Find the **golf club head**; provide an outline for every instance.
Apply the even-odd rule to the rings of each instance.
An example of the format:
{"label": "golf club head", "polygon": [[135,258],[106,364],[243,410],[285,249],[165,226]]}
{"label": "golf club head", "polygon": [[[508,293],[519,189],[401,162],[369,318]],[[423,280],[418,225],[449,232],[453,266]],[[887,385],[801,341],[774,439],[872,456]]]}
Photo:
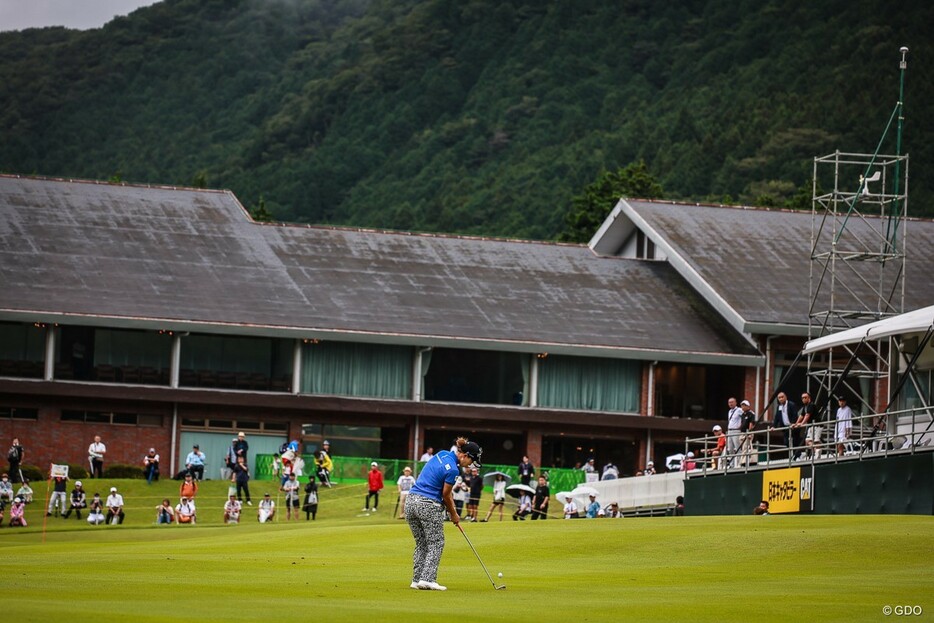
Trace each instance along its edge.
{"label": "golf club head", "polygon": [[497,590],[502,590],[506,589],[506,585],[500,585],[498,586],[494,585],[494,589]]}

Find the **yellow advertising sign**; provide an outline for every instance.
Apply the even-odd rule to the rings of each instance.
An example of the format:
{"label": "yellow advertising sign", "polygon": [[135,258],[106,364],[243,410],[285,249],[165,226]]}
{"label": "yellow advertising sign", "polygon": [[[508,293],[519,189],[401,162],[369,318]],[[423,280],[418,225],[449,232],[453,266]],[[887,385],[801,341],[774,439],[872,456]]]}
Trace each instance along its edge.
{"label": "yellow advertising sign", "polygon": [[802,501],[811,502],[811,487],[812,477],[802,478],[801,468],[787,468],[789,469],[771,470],[763,471],[762,499],[769,501],[769,512],[773,514],[778,513],[794,513],[804,510],[811,510],[811,504],[805,504],[806,508],[802,508]]}

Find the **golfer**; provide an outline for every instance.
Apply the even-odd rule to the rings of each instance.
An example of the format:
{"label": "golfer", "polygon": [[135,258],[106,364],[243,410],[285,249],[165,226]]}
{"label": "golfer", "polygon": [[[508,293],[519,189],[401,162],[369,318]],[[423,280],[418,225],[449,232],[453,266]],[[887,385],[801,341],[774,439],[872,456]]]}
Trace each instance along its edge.
{"label": "golfer", "polygon": [[459,525],[460,518],[455,508],[452,491],[454,482],[462,469],[474,465],[479,467],[482,450],[478,444],[462,437],[457,439],[454,451],[441,451],[434,455],[423,468],[405,501],[405,516],[414,537],[416,545],[413,557],[413,577],[410,587],[414,589],[443,591],[447,588],[437,583],[438,569],[444,546],[444,507],[455,526]]}

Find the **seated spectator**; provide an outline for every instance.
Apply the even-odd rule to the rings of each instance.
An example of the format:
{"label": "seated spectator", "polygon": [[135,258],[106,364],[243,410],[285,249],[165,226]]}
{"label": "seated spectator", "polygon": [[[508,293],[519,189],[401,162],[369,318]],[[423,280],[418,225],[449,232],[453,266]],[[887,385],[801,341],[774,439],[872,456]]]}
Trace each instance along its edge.
{"label": "seated spectator", "polygon": [[691,471],[696,469],[696,462],[693,457],[695,456],[693,452],[688,452],[684,459],[682,463],[682,471]]}
{"label": "seated spectator", "polygon": [[727,439],[720,425],[715,425],[712,430],[716,438],[716,445],[711,448],[705,448],[701,451],[711,457],[711,469],[717,469],[719,465],[719,458],[724,454]]}
{"label": "seated spectator", "polygon": [[646,467],[643,471],[643,475],[647,476],[649,475],[653,475],[657,473],[653,461],[649,460],[646,465]]}
{"label": "seated spectator", "polygon": [[602,471],[601,480],[613,480],[618,479],[619,475],[619,470],[611,461],[604,466]]}
{"label": "seated spectator", "polygon": [[200,451],[200,448],[198,444],[194,444],[191,452],[187,455],[186,462],[186,469],[193,475],[193,479],[198,480],[204,480],[205,458],[204,453]]}
{"label": "seated spectator", "polygon": [[77,521],[81,519],[81,510],[87,507],[86,493],[85,492],[81,481],[76,481],[73,491],[71,492],[69,509],[63,514],[63,518],[67,519],[71,512],[75,511]]}
{"label": "seated spectator", "polygon": [[144,473],[148,484],[152,484],[153,480],[158,481],[159,475],[159,466],[160,458],[154,448],[150,448],[148,453],[144,457],[143,461],[144,469]]}
{"label": "seated spectator", "polygon": [[564,515],[565,519],[579,518],[579,513],[578,508],[571,495],[567,495],[566,498],[566,503],[564,506]]}
{"label": "seated spectator", "polygon": [[270,521],[274,518],[276,510],[275,507],[275,502],[271,498],[269,493],[265,493],[262,501],[260,501],[258,509],[258,519],[260,523],[266,523]]}
{"label": "seated spectator", "polygon": [[759,505],[754,508],[753,513],[755,515],[769,515],[769,502],[766,500],[761,500]]}
{"label": "seated spectator", "polygon": [[32,489],[29,485],[28,479],[24,479],[22,484],[16,493],[17,496],[22,498],[25,504],[30,504],[33,500],[34,491]]}
{"label": "seated spectator", "polygon": [[608,507],[605,512],[605,517],[610,518],[618,518],[622,517],[618,504],[619,503],[613,502]]}
{"label": "seated spectator", "polygon": [[101,525],[105,520],[103,513],[103,504],[99,493],[95,493],[89,504],[89,515],[87,521],[93,525]]}
{"label": "seated spectator", "polygon": [[238,501],[235,494],[231,494],[227,502],[225,502],[224,509],[224,522],[227,524],[238,524],[242,507],[241,502]]}
{"label": "seated spectator", "polygon": [[527,492],[523,492],[519,500],[519,504],[517,509],[513,515],[513,520],[523,520],[532,512],[532,501],[531,497]]}
{"label": "seated spectator", "polygon": [[108,524],[114,525],[123,523],[125,516],[123,509],[124,503],[123,497],[117,491],[117,487],[111,487],[109,496],[106,501],[106,506],[108,510],[106,520]]}
{"label": "seated spectator", "polygon": [[587,518],[594,518],[598,517],[601,510],[602,510],[600,504],[596,500],[596,495],[590,493],[590,502],[586,508],[586,514]]}
{"label": "seated spectator", "polygon": [[191,500],[185,497],[182,497],[179,504],[175,508],[177,520],[178,524],[196,524],[196,510],[194,500]]}
{"label": "seated spectator", "polygon": [[171,505],[169,498],[164,498],[161,504],[156,507],[157,513],[157,524],[172,524],[175,520],[175,510]]}
{"label": "seated spectator", "polygon": [[26,527],[27,523],[24,516],[25,507],[25,503],[21,497],[15,497],[10,508],[10,527]]}
{"label": "seated spectator", "polygon": [[10,481],[7,473],[3,473],[0,477],[0,503],[7,504],[13,501],[14,497],[13,485]]}

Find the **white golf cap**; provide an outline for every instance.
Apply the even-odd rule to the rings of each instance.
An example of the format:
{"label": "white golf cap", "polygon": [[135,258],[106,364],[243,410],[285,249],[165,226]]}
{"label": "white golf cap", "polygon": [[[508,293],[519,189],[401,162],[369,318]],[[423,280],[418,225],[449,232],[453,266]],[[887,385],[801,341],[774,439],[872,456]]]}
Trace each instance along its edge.
{"label": "white golf cap", "polygon": [[750,402],[748,400],[744,400],[740,402],[741,406],[751,406]]}
{"label": "white golf cap", "polygon": [[715,425],[712,430],[715,432],[717,431],[721,431],[722,429],[720,425]]}
{"label": "white golf cap", "polygon": [[695,456],[693,452],[688,452],[687,455],[687,457],[692,458]]}
{"label": "white golf cap", "polygon": [[116,492],[117,490],[117,488],[115,487],[111,487],[110,490],[110,492]]}
{"label": "white golf cap", "polygon": [[374,462],[371,463],[371,467],[379,466],[378,465],[378,463],[374,461]]}
{"label": "white golf cap", "polygon": [[75,484],[77,487],[81,487],[82,486],[82,482],[79,480],[80,481],[76,481]]}
{"label": "white golf cap", "polygon": [[647,462],[647,465],[650,466],[654,466],[654,462],[650,460],[650,461]]}

